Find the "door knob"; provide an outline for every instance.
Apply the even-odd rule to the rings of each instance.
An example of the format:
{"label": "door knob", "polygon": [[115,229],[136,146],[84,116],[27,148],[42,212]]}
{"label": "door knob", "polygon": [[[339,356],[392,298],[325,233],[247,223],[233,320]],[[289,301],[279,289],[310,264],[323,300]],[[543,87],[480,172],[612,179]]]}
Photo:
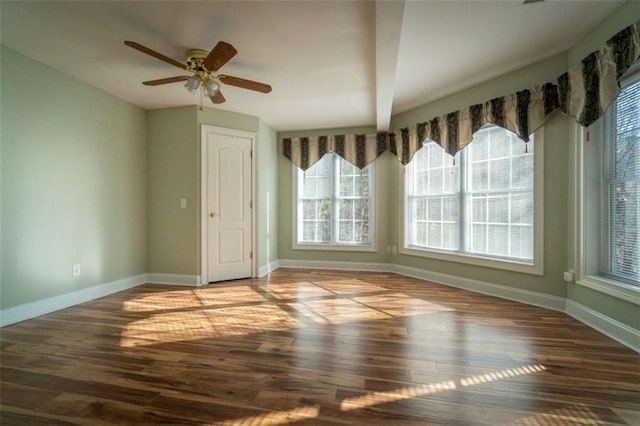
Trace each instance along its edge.
{"label": "door knob", "polygon": [[212,218],[215,218],[216,216],[217,215],[213,212],[211,212],[209,216]]}

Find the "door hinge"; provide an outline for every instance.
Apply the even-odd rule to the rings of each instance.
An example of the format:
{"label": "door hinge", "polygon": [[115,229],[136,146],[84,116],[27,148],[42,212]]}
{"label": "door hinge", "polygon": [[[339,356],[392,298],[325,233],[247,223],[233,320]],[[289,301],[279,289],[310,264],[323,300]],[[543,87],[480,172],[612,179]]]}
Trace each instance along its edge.
{"label": "door hinge", "polygon": [[251,250],[250,255],[250,259],[254,258],[253,257],[253,253]]}
{"label": "door hinge", "polygon": [[250,150],[250,157],[251,159],[253,155],[253,151],[251,150]]}
{"label": "door hinge", "polygon": [[252,201],[249,202],[249,207],[252,208]]}

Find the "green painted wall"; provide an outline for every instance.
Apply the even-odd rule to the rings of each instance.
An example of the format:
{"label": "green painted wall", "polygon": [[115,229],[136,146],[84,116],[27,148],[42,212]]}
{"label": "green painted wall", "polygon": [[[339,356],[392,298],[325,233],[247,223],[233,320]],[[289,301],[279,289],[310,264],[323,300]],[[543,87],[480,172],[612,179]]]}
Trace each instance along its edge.
{"label": "green painted wall", "polygon": [[359,252],[353,251],[343,252],[316,250],[292,250],[292,224],[296,222],[293,217],[292,207],[293,203],[293,164],[282,155],[282,139],[287,137],[331,135],[336,134],[364,134],[375,133],[375,127],[359,127],[357,128],[345,128],[284,132],[278,133],[278,180],[279,184],[278,223],[278,252],[280,259],[363,262],[375,262],[386,263],[389,259],[386,253],[386,247],[389,243],[389,215],[391,211],[388,207],[388,194],[391,189],[392,178],[391,171],[394,165],[394,158],[388,154],[384,154],[375,164],[377,174],[375,183],[376,189],[375,209],[376,219],[376,252]]}
{"label": "green painted wall", "polygon": [[[563,280],[563,272],[572,267],[574,258],[572,226],[574,220],[572,187],[574,166],[571,138],[574,120],[557,112],[546,124],[544,130],[545,149],[544,164],[544,276],[536,276],[407,255],[387,255],[384,249],[386,245],[399,245],[400,222],[401,164],[387,153],[377,161],[378,172],[377,207],[378,252],[374,253],[307,251],[291,249],[292,199],[292,164],[281,155],[282,138],[288,137],[343,133],[363,133],[375,131],[374,128],[279,132],[279,185],[280,189],[279,254],[281,259],[369,262],[387,262],[499,284],[505,286],[567,298],[632,327],[640,330],[640,310],[638,306],[578,285],[567,285]],[[511,73],[392,117],[391,129],[414,125],[418,122],[502,95],[553,80],[592,51],[597,49],[614,33],[640,19],[640,2],[632,0],[626,3],[595,30],[569,51]]]}
{"label": "green painted wall", "polygon": [[[146,112],[84,83],[67,76],[2,46],[1,57],[2,186],[2,234],[1,307],[6,308],[117,280],[146,272],[146,177],[147,173]],[[82,276],[72,278],[72,264],[81,264]]]}
{"label": "green painted wall", "polygon": [[[258,146],[258,159],[264,150],[266,160],[274,156],[269,150],[269,143],[275,146],[273,131],[268,125],[261,123],[258,117],[205,107],[201,110],[195,106],[148,111],[149,147],[148,162],[148,197],[149,215],[148,238],[148,272],[188,275],[200,275],[200,173],[201,125],[207,125],[256,133],[259,139],[264,134],[265,143]],[[258,259],[266,258],[266,234],[262,232],[259,218],[258,229]],[[274,180],[272,170],[266,162],[258,167],[258,181],[265,177],[265,184]],[[180,198],[187,198],[187,209],[180,209]],[[259,194],[258,206],[259,212],[265,208]],[[275,195],[274,186],[271,182],[266,188]]]}
{"label": "green painted wall", "polygon": [[[566,267],[566,258],[567,246],[566,237],[567,217],[565,213],[567,208],[566,183],[569,177],[566,168],[569,144],[568,126],[569,118],[557,113],[546,123],[544,130],[544,276],[537,276],[426,258],[408,255],[400,255],[394,256],[393,262],[403,265],[502,285],[510,287],[562,297],[566,296],[566,287],[563,280],[563,273]],[[424,121],[451,111],[554,79],[566,70],[566,55],[559,55],[521,70],[511,73],[410,111],[393,117],[392,128],[398,128]],[[399,242],[399,229],[396,225],[393,236],[394,244]],[[395,163],[395,174],[400,175],[400,162]],[[399,209],[394,209],[393,218],[399,221]],[[400,181],[393,192],[401,193]],[[400,199],[396,199],[395,205],[399,205]]]}
{"label": "green painted wall", "polygon": [[[280,154],[280,233],[279,254],[282,259],[313,260],[345,260],[357,262],[387,262],[494,283],[516,288],[564,297],[567,291],[561,276],[566,267],[566,236],[567,218],[564,213],[567,207],[566,183],[568,178],[566,168],[568,157],[568,119],[558,113],[544,128],[545,147],[545,277],[537,276],[401,254],[391,255],[386,253],[386,245],[399,246],[401,192],[401,163],[389,153],[385,153],[376,163],[378,169],[376,197],[377,217],[378,251],[374,253],[291,250],[292,198],[292,164]],[[430,119],[438,115],[480,102],[552,79],[566,71],[566,55],[558,55],[545,61],[474,87],[462,92],[392,117],[391,128],[396,129]],[[337,129],[279,133],[280,145],[284,137],[345,133],[375,133],[375,128]],[[557,214],[559,208],[563,213]]]}
{"label": "green painted wall", "polygon": [[[587,287],[575,284],[569,284],[567,298],[571,300],[636,329],[640,331],[640,307],[630,302],[607,295]],[[624,28],[640,20],[640,1],[629,1],[602,23],[598,28],[568,51],[568,61],[570,65],[577,63],[585,56],[591,52],[598,49],[614,34]],[[568,241],[573,242],[575,238],[573,223],[575,216],[574,202],[575,196],[573,179],[566,182],[569,201],[567,213],[569,224],[567,234]],[[567,269],[575,269],[575,248],[573,243],[568,245]],[[575,174],[574,149],[575,145],[571,143],[568,165],[568,173],[572,178]],[[574,125],[572,122],[569,126],[569,131],[573,134]]]}
{"label": "green painted wall", "polygon": [[271,126],[260,119],[258,136],[257,157],[257,206],[258,266],[264,269],[272,262],[278,259],[278,198],[279,194],[278,181],[278,166],[277,133]]}
{"label": "green painted wall", "polygon": [[[149,136],[148,149],[147,199],[148,209],[148,272],[197,275],[199,261],[198,257],[199,179],[199,131],[197,123],[197,106],[184,107],[149,111],[147,124]],[[184,209],[180,208],[180,198],[186,198],[188,206]]]}

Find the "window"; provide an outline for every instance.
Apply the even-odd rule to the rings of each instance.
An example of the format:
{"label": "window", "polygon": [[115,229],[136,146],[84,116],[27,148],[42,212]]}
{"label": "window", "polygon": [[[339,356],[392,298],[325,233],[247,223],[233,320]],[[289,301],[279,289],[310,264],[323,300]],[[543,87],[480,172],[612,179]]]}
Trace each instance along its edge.
{"label": "window", "polygon": [[640,69],[636,67],[621,80],[622,90],[615,102],[608,108],[603,117],[594,124],[589,132],[590,138],[585,137],[586,133],[579,129],[576,150],[578,167],[577,174],[577,218],[576,222],[577,250],[576,268],[577,272],[577,283],[635,303],[640,305],[640,107]]}
{"label": "window", "polygon": [[295,168],[297,186],[296,193],[296,213],[297,221],[294,234],[294,241],[296,248],[344,248],[350,247],[373,249],[373,219],[372,215],[373,169],[372,164],[361,170],[337,155],[329,153],[305,172]]}
{"label": "window", "polygon": [[453,158],[434,142],[426,143],[406,168],[405,191],[404,250],[411,254],[424,254],[445,259],[534,273],[541,273],[541,259],[536,255],[540,242],[540,232],[536,232],[536,218],[541,215],[541,184],[537,183],[535,177],[541,180],[541,167],[536,167],[534,162],[541,162],[535,152],[541,148],[540,135],[526,144],[510,131],[497,127],[487,127],[476,133],[472,142]]}
{"label": "window", "polygon": [[640,159],[639,151],[640,143],[640,77],[635,82],[626,85],[616,100],[607,111],[604,122],[605,130],[603,181],[602,187],[604,204],[602,225],[603,239],[601,273],[612,278],[638,286],[640,285]]}

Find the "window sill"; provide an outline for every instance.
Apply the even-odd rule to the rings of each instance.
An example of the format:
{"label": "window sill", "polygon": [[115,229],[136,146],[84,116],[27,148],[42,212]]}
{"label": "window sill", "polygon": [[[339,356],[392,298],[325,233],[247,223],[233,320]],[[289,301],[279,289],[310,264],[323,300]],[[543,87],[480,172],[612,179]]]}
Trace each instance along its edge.
{"label": "window sill", "polygon": [[455,253],[433,250],[429,250],[406,247],[400,250],[400,254],[410,255],[454,262],[477,266],[510,271],[540,276],[544,275],[542,261],[537,264],[532,264],[510,260],[490,258],[486,257],[460,253]]}
{"label": "window sill", "polygon": [[576,284],[595,290],[608,295],[614,297],[628,301],[637,305],[640,305],[640,288],[632,285],[623,283],[610,279],[598,276],[589,275],[579,278],[576,282]]}
{"label": "window sill", "polygon": [[372,245],[351,245],[319,244],[307,243],[309,244],[301,243],[295,243],[291,246],[293,250],[305,250],[328,251],[337,251],[360,252],[377,252],[376,246]]}

